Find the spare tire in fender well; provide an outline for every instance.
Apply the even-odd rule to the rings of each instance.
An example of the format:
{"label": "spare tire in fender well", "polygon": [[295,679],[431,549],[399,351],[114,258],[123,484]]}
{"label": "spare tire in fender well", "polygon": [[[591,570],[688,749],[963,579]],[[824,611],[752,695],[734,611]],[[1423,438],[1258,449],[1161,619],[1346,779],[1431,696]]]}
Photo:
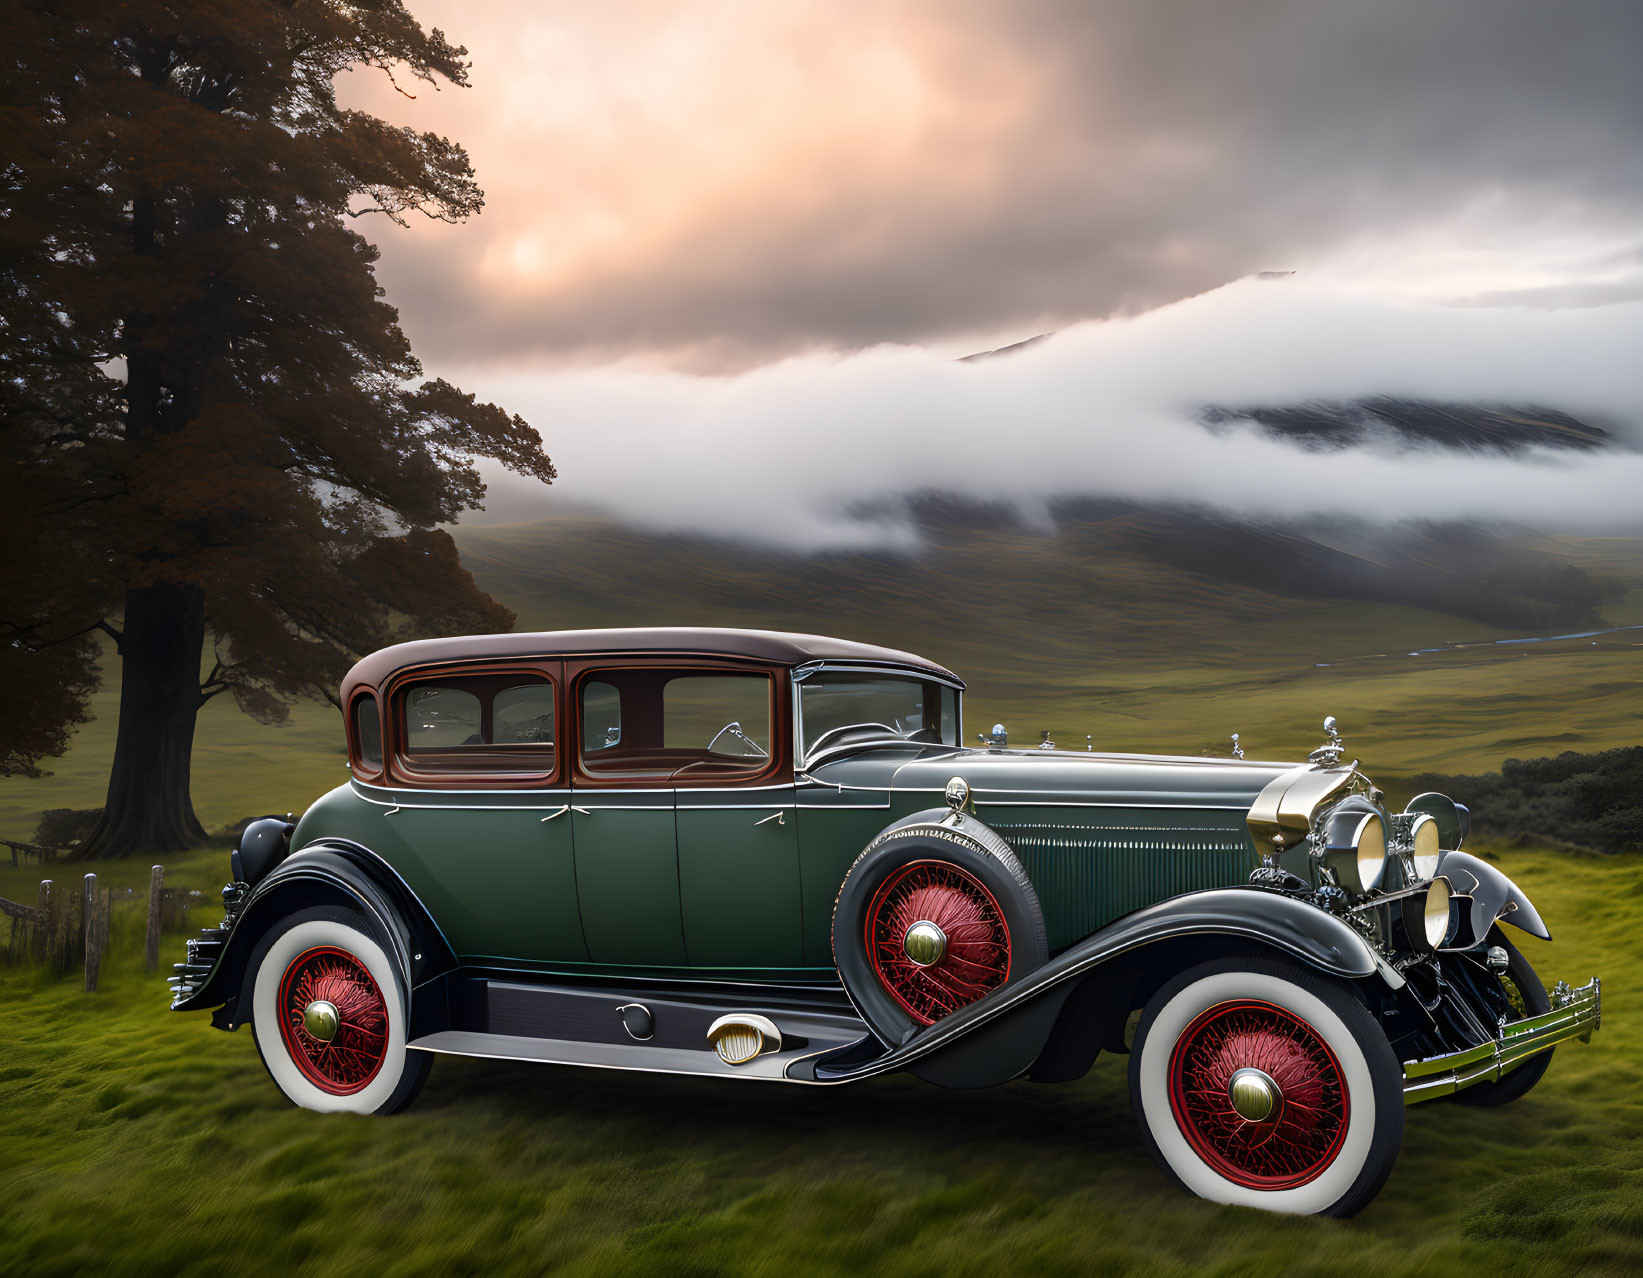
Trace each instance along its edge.
{"label": "spare tire in fender well", "polygon": [[[898,1046],[945,1012],[938,1011],[943,1000],[953,1000],[947,1011],[1014,982],[1044,963],[1048,956],[1046,933],[1037,897],[1018,859],[1003,838],[975,818],[936,808],[907,817],[886,828],[868,844],[845,877],[836,899],[833,920],[833,956],[845,989],[875,1034],[889,1046]],[[868,947],[868,929],[890,905],[882,896],[895,891],[904,877],[926,865],[953,873],[953,884],[915,890],[907,899],[930,903],[930,895],[979,910],[1001,936],[1006,968],[1004,975],[975,976],[976,962],[942,936],[940,957],[928,964],[910,958],[899,966],[909,974],[909,988],[940,985],[929,1016],[916,1012],[901,991],[890,988]],[[971,956],[997,952],[1000,942],[980,938],[963,943]],[[962,925],[971,934],[984,923],[969,914]],[[918,980],[914,967],[936,975]],[[976,994],[963,988],[979,981]]]}

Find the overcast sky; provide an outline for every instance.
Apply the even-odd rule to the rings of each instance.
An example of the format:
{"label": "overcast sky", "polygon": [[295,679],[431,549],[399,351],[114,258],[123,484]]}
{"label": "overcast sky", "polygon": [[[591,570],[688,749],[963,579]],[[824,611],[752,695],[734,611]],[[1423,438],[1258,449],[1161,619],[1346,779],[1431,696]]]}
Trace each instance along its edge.
{"label": "overcast sky", "polygon": [[[803,366],[802,395],[815,402],[853,375],[850,354],[888,343],[939,359],[1186,298],[1258,271],[1294,271],[1295,314],[1335,316],[1340,344],[1364,331],[1338,308],[1355,297],[1371,329],[1386,307],[1424,306],[1483,324],[1442,328],[1455,342],[1497,318],[1592,312],[1612,339],[1637,338],[1643,276],[1643,5],[1634,0],[1269,0],[1113,3],[1108,0],[633,0],[588,2],[409,0],[413,13],[471,50],[474,87],[400,97],[373,71],[346,77],[343,99],[466,144],[488,196],[485,212],[465,225],[362,226],[383,249],[380,277],[427,366],[532,416],[561,466],[566,495],[620,490],[579,431],[600,428],[597,404],[575,419],[539,417],[606,386],[613,427],[643,403],[677,410],[681,373],[697,382],[691,418],[704,445],[719,427],[709,404],[747,398],[737,380]],[[1284,323],[1283,306],[1236,292],[1222,322]],[[1018,398],[1090,385],[1064,366],[1062,383],[1019,382]],[[1374,352],[1354,347],[1350,383],[1374,386]],[[1051,370],[1021,359],[1011,377],[1043,379]]]}

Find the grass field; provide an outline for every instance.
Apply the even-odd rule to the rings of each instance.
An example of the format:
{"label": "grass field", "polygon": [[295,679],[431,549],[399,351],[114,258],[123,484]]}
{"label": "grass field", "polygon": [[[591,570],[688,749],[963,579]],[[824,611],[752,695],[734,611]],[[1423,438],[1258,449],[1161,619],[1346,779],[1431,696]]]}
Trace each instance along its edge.
{"label": "grass field", "polygon": [[[1512,849],[1497,854],[1549,918],[1557,944],[1524,943],[1549,977],[1606,976],[1606,1024],[1591,1046],[1561,1048],[1544,1084],[1507,1112],[1429,1103],[1412,1111],[1401,1164],[1378,1202],[1352,1223],[1283,1219],[1191,1201],[1168,1184],[1139,1147],[1120,1058],[1104,1057],[1080,1084],[954,1093],[895,1077],[840,1090],[772,1087],[444,1058],[415,1109],[387,1121],[315,1116],[286,1107],[262,1071],[248,1031],[223,1036],[201,1015],[168,1014],[163,979],[140,972],[140,908],[118,911],[98,993],[28,968],[0,969],[0,1270],[7,1274],[441,1272],[1076,1274],[1629,1274],[1643,1270],[1642,863]],[[540,525],[463,532],[464,556],[482,584],[519,611],[521,627],[714,622],[818,630],[925,651],[970,679],[970,730],[1004,719],[1018,742],[1050,727],[1062,743],[1218,754],[1236,729],[1256,756],[1297,757],[1317,741],[1321,715],[1335,713],[1369,772],[1388,783],[1419,770],[1486,771],[1505,757],[1628,744],[1643,738],[1643,647],[1633,635],[1502,647],[1515,634],[1433,612],[1272,595],[1094,553],[1025,532],[981,529],[933,547],[923,559],[783,560],[752,550],[655,543],[597,520],[569,516]],[[286,728],[260,728],[219,697],[201,715],[194,766],[196,809],[211,830],[251,813],[297,809],[342,778],[341,728],[329,707],[300,705]],[[110,684],[53,777],[0,783],[0,834],[27,838],[43,808],[99,805],[111,751],[118,688]],[[1643,623],[1643,552],[1636,543],[1568,543],[1559,551],[1633,587],[1605,616],[1614,625]],[[206,917],[227,869],[222,846],[168,860],[168,885],[202,890]],[[31,902],[42,870],[0,862],[0,895]],[[120,894],[147,884],[147,859],[93,867]],[[1475,646],[1406,655],[1458,639]],[[44,872],[72,882],[85,866]]]}
{"label": "grass field", "polygon": [[[167,1014],[162,979],[140,972],[140,911],[118,916],[99,992],[28,969],[0,969],[0,1266],[7,1274],[572,1273],[657,1274],[940,1274],[1633,1275],[1643,1267],[1643,996],[1634,975],[1643,961],[1643,863],[1517,850],[1498,854],[1551,922],[1556,944],[1524,943],[1547,976],[1605,975],[1605,1024],[1589,1046],[1563,1046],[1538,1090],[1509,1109],[1485,1112],[1439,1102],[1412,1108],[1401,1161],[1378,1201],[1353,1222],[1281,1218],[1187,1199],[1152,1166],[1133,1131],[1121,1058],[1103,1056],[1086,1080],[1057,1088],[1020,1083],[960,1094],[896,1077],[832,1091],[441,1058],[418,1105],[391,1120],[315,1115],[286,1106],[262,1071],[248,1031],[221,1035],[203,1014]],[[167,881],[212,890],[223,876],[221,851],[174,860]]]}

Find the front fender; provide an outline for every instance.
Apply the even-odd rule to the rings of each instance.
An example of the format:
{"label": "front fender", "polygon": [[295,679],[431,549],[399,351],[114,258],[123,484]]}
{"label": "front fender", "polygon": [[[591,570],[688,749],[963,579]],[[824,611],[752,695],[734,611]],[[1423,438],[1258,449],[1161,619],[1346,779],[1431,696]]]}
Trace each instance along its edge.
{"label": "front fender", "polygon": [[237,1028],[250,1014],[237,1006],[250,956],[268,929],[283,917],[316,904],[338,904],[357,910],[373,924],[401,978],[407,1016],[411,990],[457,965],[453,951],[424,905],[386,861],[365,847],[343,840],[328,839],[314,843],[288,856],[251,889],[238,909],[214,967],[201,985],[173,1003],[173,1011],[224,1007],[214,1022],[225,1028]]}
{"label": "front fender", "polygon": [[1471,900],[1467,918],[1472,931],[1470,937],[1458,936],[1454,948],[1469,948],[1482,942],[1496,921],[1510,924],[1542,940],[1551,940],[1550,932],[1525,893],[1507,876],[1486,861],[1460,851],[1446,851],[1440,860],[1436,874],[1448,878],[1453,894]]}
{"label": "front fender", "polygon": [[[1357,980],[1379,975],[1392,988],[1401,988],[1405,982],[1349,924],[1317,907],[1278,892],[1254,887],[1233,887],[1194,892],[1166,900],[1126,915],[1058,954],[1036,970],[944,1018],[896,1048],[867,1062],[831,1067],[824,1058],[793,1063],[789,1074],[809,1073],[808,1081],[839,1082],[905,1068],[950,1049],[969,1056],[957,1044],[1004,1016],[1017,1025],[1030,1025],[1037,1042],[1027,1043],[1020,1034],[1010,1035],[1011,1057],[1031,1060],[1043,1046],[1070,981],[1150,944],[1191,936],[1224,936],[1282,953],[1339,978]],[[1030,1004],[1054,1002],[1049,1015],[1032,1015]]]}

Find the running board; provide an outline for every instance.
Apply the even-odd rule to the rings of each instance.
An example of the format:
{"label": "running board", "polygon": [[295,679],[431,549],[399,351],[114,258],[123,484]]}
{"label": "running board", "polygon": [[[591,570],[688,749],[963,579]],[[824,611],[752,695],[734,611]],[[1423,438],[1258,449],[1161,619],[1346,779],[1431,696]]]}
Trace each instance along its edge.
{"label": "running board", "polygon": [[[406,1045],[416,1050],[490,1058],[680,1074],[806,1082],[811,1077],[787,1078],[788,1066],[859,1042],[871,1032],[851,1011],[818,1000],[818,1006],[805,1006],[773,989],[769,1005],[748,996],[756,990],[740,988],[737,999],[647,997],[637,992],[583,987],[549,986],[471,979],[452,984],[450,1028],[419,1036]],[[762,1050],[736,1064],[724,1057],[739,1055],[728,1043],[723,1055],[714,1042],[744,1023],[775,1028],[756,1039]]]}

